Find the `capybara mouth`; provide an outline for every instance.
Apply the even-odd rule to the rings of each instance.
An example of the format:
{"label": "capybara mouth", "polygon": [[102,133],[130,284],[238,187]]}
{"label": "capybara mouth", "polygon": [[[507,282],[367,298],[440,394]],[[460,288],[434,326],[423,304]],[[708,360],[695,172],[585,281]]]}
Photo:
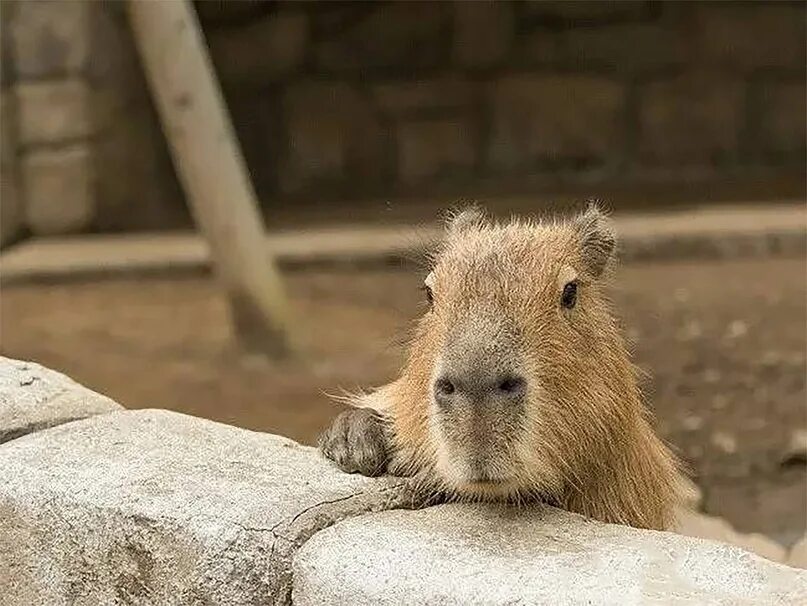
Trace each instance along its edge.
{"label": "capybara mouth", "polygon": [[476,478],[469,480],[455,483],[455,490],[459,495],[490,500],[498,500],[503,499],[516,492],[517,486],[513,480],[508,478],[498,478],[494,479],[486,478]]}

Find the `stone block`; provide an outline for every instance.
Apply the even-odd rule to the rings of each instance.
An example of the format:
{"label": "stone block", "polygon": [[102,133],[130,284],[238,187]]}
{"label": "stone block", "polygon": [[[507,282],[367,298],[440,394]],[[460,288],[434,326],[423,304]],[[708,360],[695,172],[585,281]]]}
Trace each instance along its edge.
{"label": "stone block", "polygon": [[438,67],[450,52],[450,38],[448,34],[451,23],[452,4],[437,2],[397,2],[393,3],[373,3],[369,11],[350,21],[341,29],[331,32],[318,42],[313,50],[317,70],[328,72],[366,70],[397,69],[411,74],[413,69]]}
{"label": "stone block", "polygon": [[804,3],[719,3],[698,3],[692,6],[695,12],[694,22],[689,28],[693,38],[692,43],[693,59],[700,63],[722,68],[750,71],[760,68],[781,68],[797,70],[804,76],[805,62],[805,22],[807,15]]}
{"label": "stone block", "polygon": [[221,606],[255,604],[288,604],[291,590],[291,563],[297,548],[317,531],[337,521],[366,512],[405,505],[398,481],[342,474],[314,450],[279,436],[258,433],[166,411],[145,410],[110,413],[32,434],[0,446],[0,577],[3,581],[3,603],[9,606],[37,604],[216,604]]}
{"label": "stone block", "polygon": [[35,363],[0,357],[0,443],[37,431],[72,421],[122,409],[117,403],[82,386],[63,374],[45,368]]}
{"label": "stone block", "polygon": [[318,186],[351,183],[352,192],[383,182],[386,176],[388,135],[382,127],[370,101],[365,95],[349,84],[302,83],[291,86],[284,97],[284,112],[287,117],[286,127],[288,145],[283,158],[280,179],[282,189],[288,193]]}
{"label": "stone block", "polygon": [[464,2],[454,3],[453,59],[456,64],[465,68],[491,68],[503,61],[511,46],[514,33],[513,4],[504,2],[482,1],[478,2]]}
{"label": "stone block", "polygon": [[93,182],[93,169],[90,150],[87,145],[77,145],[66,148],[34,150],[26,152],[21,161],[21,171],[25,194],[26,222],[30,230],[37,235],[63,234],[80,231],[88,227],[92,223],[94,207]]}
{"label": "stone block", "polygon": [[734,158],[738,154],[739,136],[743,123],[744,86],[741,82],[714,77],[680,77],[650,82],[639,91],[639,119],[638,151],[642,160],[650,164],[678,164],[703,165],[718,164]]}
{"label": "stone block", "polygon": [[88,137],[92,131],[91,124],[89,90],[86,81],[76,78],[62,80],[23,82],[17,84],[15,90],[17,95],[20,144],[27,145],[56,143]]}
{"label": "stone block", "polygon": [[795,82],[766,82],[761,86],[758,141],[762,151],[770,154],[783,155],[791,154],[803,163],[803,155],[807,146],[805,139],[807,131],[807,94],[804,80]]}
{"label": "stone block", "polygon": [[224,85],[243,86],[260,86],[286,76],[301,65],[305,57],[309,38],[309,23],[306,14],[294,12],[279,12],[252,21],[241,27],[214,28],[210,31],[208,38],[212,59],[218,75]]}
{"label": "stone block", "polygon": [[491,142],[488,151],[488,164],[497,170],[531,169],[546,162],[557,163],[565,160],[604,163],[612,156],[618,156],[622,153],[625,94],[622,85],[604,78],[580,75],[520,75],[501,78],[493,84],[490,97],[493,112]]}
{"label": "stone block", "polygon": [[478,136],[477,125],[472,121],[458,116],[452,119],[411,121],[401,123],[398,127],[397,141],[398,147],[399,177],[404,184],[412,185],[439,178],[468,177],[475,165]]}
{"label": "stone block", "polygon": [[444,114],[450,111],[469,107],[478,102],[477,86],[465,79],[451,76],[432,79],[421,79],[403,82],[392,82],[375,85],[372,89],[373,99],[383,113],[397,117],[412,115],[434,115],[438,113]]}
{"label": "stone block", "polygon": [[90,45],[90,12],[95,9],[96,4],[85,0],[44,0],[33,2],[19,2],[16,7],[11,29],[16,75],[20,78],[40,78],[65,75],[79,72],[86,66]]}
{"label": "stone block", "polygon": [[347,520],[321,532],[306,543],[294,559],[294,606],[357,604],[391,605],[414,604],[468,605],[547,604],[755,604],[763,605],[802,604],[807,600],[807,572],[769,561],[736,547],[662,532],[644,531],[624,526],[604,524],[552,508],[515,509],[491,505],[469,505],[453,504],[416,511],[389,511]]}

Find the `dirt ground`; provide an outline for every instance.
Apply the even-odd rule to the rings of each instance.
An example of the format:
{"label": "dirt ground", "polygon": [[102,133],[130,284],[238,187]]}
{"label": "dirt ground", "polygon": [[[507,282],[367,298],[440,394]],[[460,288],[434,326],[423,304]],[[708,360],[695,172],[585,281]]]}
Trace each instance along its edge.
{"label": "dirt ground", "polygon": [[[82,283],[5,287],[0,298],[0,349],[5,356],[33,360],[62,371],[131,408],[156,407],[172,409],[257,430],[279,432],[309,444],[339,408],[325,394],[381,384],[393,377],[402,357],[407,326],[423,308],[418,273],[410,268],[372,271],[299,271],[287,276],[304,346],[301,359],[279,365],[239,354],[229,339],[226,305],[212,281],[204,278],[119,280]],[[797,431],[807,429],[805,398],[805,362],[807,271],[804,260],[773,260],[632,265],[620,269],[614,293],[641,368],[649,373],[644,387],[661,433],[680,451],[704,491],[706,511],[725,517],[743,531],[761,531],[788,545],[804,533],[807,502],[804,459],[792,456],[789,445]]]}

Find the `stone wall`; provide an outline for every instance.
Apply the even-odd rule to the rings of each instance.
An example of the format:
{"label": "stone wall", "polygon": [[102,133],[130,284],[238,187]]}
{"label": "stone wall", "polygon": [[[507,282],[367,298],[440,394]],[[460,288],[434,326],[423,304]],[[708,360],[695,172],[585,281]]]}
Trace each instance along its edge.
{"label": "stone wall", "polygon": [[[523,603],[803,604],[807,598],[807,572],[760,557],[760,541],[723,528],[719,542],[601,523],[546,506],[514,508],[493,504],[448,504],[424,508],[404,478],[371,478],[341,473],[313,449],[286,439],[161,410],[128,411],[58,373],[32,363],[0,358],[0,569],[3,604],[224,604],[431,604],[484,605]],[[772,553],[793,566],[804,565],[804,541],[788,555]],[[740,542],[743,549],[722,541]]]}
{"label": "stone wall", "polygon": [[[521,2],[362,2],[201,2],[196,5],[260,197],[264,205],[366,196],[487,191],[532,184],[647,179],[721,178],[733,175],[805,170],[805,5],[800,2]],[[4,72],[14,73],[28,226],[34,233],[179,225],[188,219],[137,59],[121,4],[63,1],[53,10],[43,3],[3,2],[2,21],[11,31],[11,58],[4,47]],[[58,205],[49,194],[68,185],[71,191]],[[39,117],[44,108],[52,108],[46,120]]]}
{"label": "stone wall", "polygon": [[3,130],[9,145],[17,149],[17,163],[10,171],[19,177],[20,187],[14,187],[24,202],[14,201],[13,206],[22,205],[21,219],[9,219],[10,226],[3,229],[12,231],[15,221],[40,233],[60,233],[85,229],[91,224],[94,212],[92,189],[93,176],[91,103],[89,84],[85,76],[90,53],[88,42],[88,9],[84,4],[75,2],[47,4],[20,2],[3,6],[4,37],[4,104],[10,107],[4,111]]}
{"label": "stone wall", "polygon": [[0,3],[0,22],[2,26],[2,134],[3,152],[2,245],[29,234],[46,235],[102,230],[110,226],[109,216],[118,218],[111,222],[120,227],[175,225],[187,221],[187,213],[126,21],[123,2],[89,2],[85,0],[48,0],[41,2],[9,0]]}

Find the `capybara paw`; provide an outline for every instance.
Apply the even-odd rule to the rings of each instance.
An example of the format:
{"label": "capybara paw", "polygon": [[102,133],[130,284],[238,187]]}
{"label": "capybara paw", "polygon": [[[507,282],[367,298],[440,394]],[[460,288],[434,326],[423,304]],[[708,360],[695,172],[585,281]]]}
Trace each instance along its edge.
{"label": "capybara paw", "polygon": [[342,470],[349,473],[357,473],[371,477],[382,475],[387,469],[389,455],[387,425],[383,418],[374,410],[363,408],[354,408],[341,413],[319,438],[318,446],[323,455],[334,462]]}

